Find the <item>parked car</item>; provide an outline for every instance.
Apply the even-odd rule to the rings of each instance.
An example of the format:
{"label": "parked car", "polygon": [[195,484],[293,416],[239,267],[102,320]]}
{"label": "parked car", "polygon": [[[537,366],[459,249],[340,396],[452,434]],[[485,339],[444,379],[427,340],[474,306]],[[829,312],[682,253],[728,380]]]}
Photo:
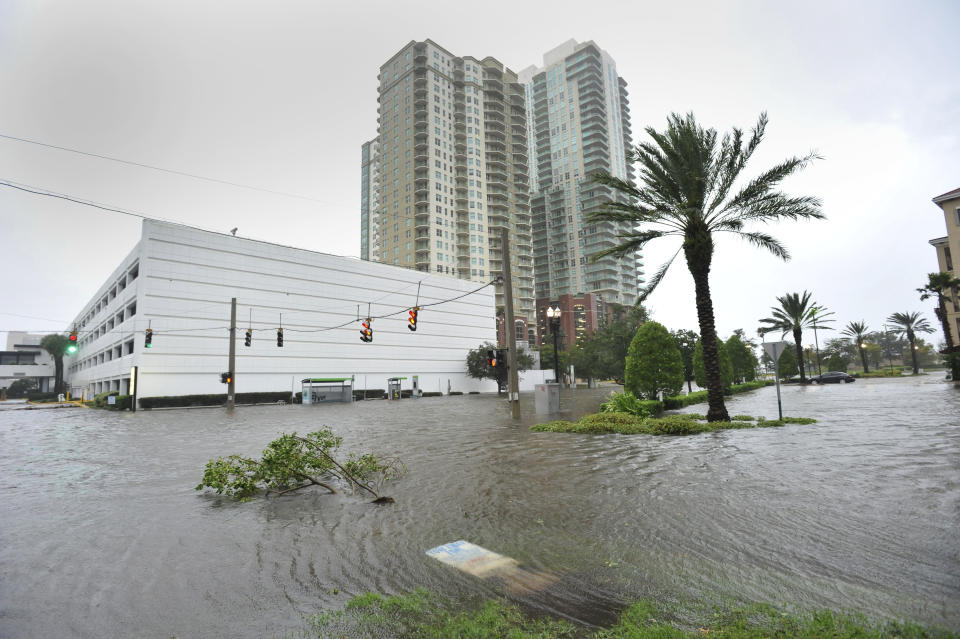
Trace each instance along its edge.
{"label": "parked car", "polygon": [[811,383],[819,383],[823,384],[830,383],[848,383],[856,381],[856,378],[844,372],[838,371],[833,371],[809,378]]}

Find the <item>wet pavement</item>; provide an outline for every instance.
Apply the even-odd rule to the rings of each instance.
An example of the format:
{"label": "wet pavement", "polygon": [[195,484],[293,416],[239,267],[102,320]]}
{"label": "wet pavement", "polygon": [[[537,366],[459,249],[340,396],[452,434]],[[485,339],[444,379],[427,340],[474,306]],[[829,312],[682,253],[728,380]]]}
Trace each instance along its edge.
{"label": "wet pavement", "polygon": [[[864,380],[846,385],[783,388],[784,414],[818,418],[819,424],[674,437],[532,433],[527,426],[554,417],[570,419],[594,410],[610,389],[567,391],[563,404],[570,412],[538,419],[526,394],[522,420],[512,421],[507,403],[493,395],[473,395],[345,405],[255,407],[127,413],[78,410],[0,412],[0,637],[260,637],[292,633],[303,626],[301,616],[336,606],[363,591],[399,592],[420,586],[456,597],[511,592],[496,580],[480,580],[425,556],[426,550],[461,538],[514,559],[531,574],[553,574],[548,588],[524,597],[528,605],[588,624],[606,623],[624,603],[638,596],[731,597],[812,608],[830,606],[960,629],[960,389],[934,377]],[[235,453],[257,455],[280,432],[308,432],[325,424],[344,437],[344,449],[397,455],[407,464],[409,474],[383,491],[397,500],[392,506],[373,506],[361,495],[329,495],[313,489],[242,503],[194,491],[208,458]],[[777,416],[773,387],[729,399],[729,414]],[[685,410],[705,413],[703,404]]]}

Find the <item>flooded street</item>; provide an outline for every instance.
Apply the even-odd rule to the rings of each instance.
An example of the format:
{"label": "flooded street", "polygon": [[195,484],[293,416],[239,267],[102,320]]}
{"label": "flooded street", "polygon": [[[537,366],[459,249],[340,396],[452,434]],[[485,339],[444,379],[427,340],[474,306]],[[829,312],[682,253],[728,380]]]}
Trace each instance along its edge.
{"label": "flooded street", "polygon": [[[351,596],[369,590],[392,593],[420,587],[455,596],[502,593],[496,584],[479,581],[425,556],[425,550],[460,538],[561,577],[549,594],[530,604],[589,624],[603,622],[625,602],[640,596],[731,597],[811,608],[834,607],[960,629],[960,389],[935,376],[858,381],[854,384],[782,388],[785,415],[816,417],[820,423],[674,437],[532,433],[527,426],[549,418],[534,416],[532,396],[523,395],[523,420],[513,423],[506,402],[490,395],[316,406],[273,406],[242,408],[115,413],[84,410],[0,410],[0,570],[0,637],[258,637],[288,634],[302,627],[301,616],[340,605]],[[374,507],[362,495],[329,495],[314,489],[242,503],[195,491],[208,458],[236,453],[255,456],[280,432],[315,430],[325,424],[344,437],[343,449],[400,456],[409,474],[384,490],[397,504]],[[729,413],[776,417],[776,391],[769,388],[728,399]],[[564,420],[595,410],[609,390],[576,390]]]}

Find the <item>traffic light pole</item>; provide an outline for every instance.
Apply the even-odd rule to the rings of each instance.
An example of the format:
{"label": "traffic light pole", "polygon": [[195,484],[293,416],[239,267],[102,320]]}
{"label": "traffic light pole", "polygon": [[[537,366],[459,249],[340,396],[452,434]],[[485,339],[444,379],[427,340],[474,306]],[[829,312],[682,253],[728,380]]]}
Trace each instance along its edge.
{"label": "traffic light pole", "polygon": [[229,335],[229,343],[228,370],[230,374],[227,391],[227,401],[226,405],[229,410],[235,408],[235,347],[236,325],[236,298],[231,298],[231,313]]}
{"label": "traffic light pole", "polygon": [[509,247],[509,228],[503,228],[501,232],[501,243],[503,282],[503,291],[506,320],[506,333],[508,349],[508,390],[512,416],[515,420],[520,418],[519,391],[519,381],[517,361],[516,327],[514,317],[512,278]]}

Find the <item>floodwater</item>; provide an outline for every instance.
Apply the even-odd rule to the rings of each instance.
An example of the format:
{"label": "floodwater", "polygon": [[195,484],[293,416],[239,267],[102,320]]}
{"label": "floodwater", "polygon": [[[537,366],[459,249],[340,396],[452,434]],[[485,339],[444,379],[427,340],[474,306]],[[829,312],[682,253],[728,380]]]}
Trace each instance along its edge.
{"label": "floodwater", "polygon": [[[524,417],[515,424],[504,401],[489,395],[333,405],[238,408],[231,416],[222,409],[113,413],[81,409],[0,411],[0,637],[271,637],[302,629],[302,616],[342,605],[352,595],[371,590],[391,593],[422,587],[456,597],[504,592],[500,584],[470,577],[423,554],[434,546],[463,539],[515,559],[530,570],[553,574],[558,581],[525,603],[588,624],[603,623],[624,603],[639,596],[735,598],[812,608],[832,606],[960,630],[960,389],[931,376],[782,389],[785,414],[819,418],[819,424],[670,437],[533,433],[532,397],[523,395]],[[279,432],[310,431],[325,424],[344,437],[344,449],[398,455],[410,473],[385,490],[397,503],[378,507],[361,495],[329,495],[313,489],[240,503],[193,490],[208,458],[234,453],[256,455]],[[776,392],[770,388],[729,399],[729,412],[776,417]],[[595,409],[607,391],[569,391],[567,419]]]}

